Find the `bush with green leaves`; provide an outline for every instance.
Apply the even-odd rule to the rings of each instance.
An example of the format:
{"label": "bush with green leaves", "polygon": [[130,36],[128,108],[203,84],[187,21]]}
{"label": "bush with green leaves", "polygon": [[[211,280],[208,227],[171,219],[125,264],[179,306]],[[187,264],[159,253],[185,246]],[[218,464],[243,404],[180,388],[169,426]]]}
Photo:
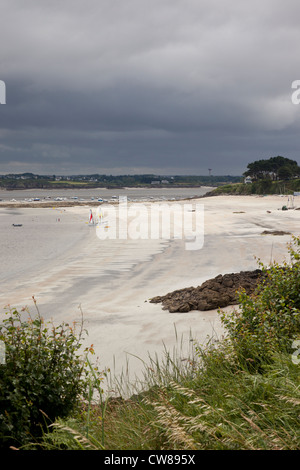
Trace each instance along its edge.
{"label": "bush with green leaves", "polygon": [[229,313],[221,312],[221,318],[231,341],[240,358],[256,366],[265,361],[272,360],[273,352],[290,352],[293,340],[300,337],[300,238],[293,237],[292,242],[289,246],[288,250],[290,254],[291,262],[280,265],[276,262],[267,267],[260,263],[262,270],[265,274],[264,279],[259,285],[255,294],[250,296],[242,291],[239,297],[239,309]]}
{"label": "bush with green leaves", "polygon": [[82,344],[83,336],[82,322],[78,334],[75,325],[63,324],[57,326],[45,323],[38,310],[36,317],[32,318],[27,310],[20,313],[16,310],[10,308],[5,314],[5,318],[0,325],[0,339],[5,345],[5,360],[0,366],[0,448],[5,449],[12,445],[20,446],[31,440],[40,438],[45,421],[69,416],[79,403],[79,399],[85,394],[88,382],[84,356],[78,352]]}

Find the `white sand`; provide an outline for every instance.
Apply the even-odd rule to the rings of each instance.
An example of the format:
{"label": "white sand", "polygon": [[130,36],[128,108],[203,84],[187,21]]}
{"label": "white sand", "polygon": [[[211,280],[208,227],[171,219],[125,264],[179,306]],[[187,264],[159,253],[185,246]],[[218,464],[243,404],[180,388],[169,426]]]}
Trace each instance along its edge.
{"label": "white sand", "polygon": [[[72,207],[64,209],[0,209],[1,265],[0,277],[2,284],[0,303],[1,307],[10,304],[17,307],[28,305],[33,311],[32,294],[36,298],[42,315],[47,319],[53,318],[55,322],[79,320],[81,307],[88,332],[87,345],[93,344],[100,361],[100,367],[109,367],[118,374],[129,365],[129,376],[140,375],[144,367],[142,362],[157,353],[159,357],[165,348],[172,350],[177,343],[175,333],[187,352],[190,346],[190,334],[198,343],[203,343],[211,336],[220,337],[223,332],[217,311],[180,313],[172,314],[162,309],[160,304],[151,304],[148,300],[152,297],[165,294],[178,288],[200,285],[204,281],[219,274],[258,268],[255,255],[267,264],[272,260],[283,261],[287,255],[287,243],[292,238],[288,235],[283,236],[261,235],[263,230],[284,230],[300,235],[300,211],[295,210],[281,211],[282,206],[287,203],[287,199],[277,196],[255,197],[222,196],[196,200],[192,203],[204,204],[204,246],[200,250],[186,251],[184,240],[177,239],[173,240],[100,240],[96,235],[96,229],[87,226],[88,207]],[[23,227],[11,227],[11,223],[23,223]]]}

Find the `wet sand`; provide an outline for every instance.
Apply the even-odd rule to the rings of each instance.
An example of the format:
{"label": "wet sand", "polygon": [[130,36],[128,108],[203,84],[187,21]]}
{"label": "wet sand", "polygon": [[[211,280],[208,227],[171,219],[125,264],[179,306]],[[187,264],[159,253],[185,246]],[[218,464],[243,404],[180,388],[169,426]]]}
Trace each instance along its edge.
{"label": "wet sand", "polygon": [[[287,199],[276,196],[257,197],[251,196],[220,196],[194,200],[193,204],[204,204],[204,245],[202,249],[188,251],[183,239],[160,240],[142,239],[98,239],[95,227],[87,226],[89,206],[79,206],[60,208],[0,208],[1,269],[0,274],[1,283],[0,304],[2,311],[7,303],[17,308],[27,306],[33,311],[32,294],[36,298],[41,313],[45,319],[53,319],[56,323],[78,321],[83,311],[85,327],[88,331],[87,345],[93,344],[102,368],[110,367],[117,375],[129,367],[129,377],[140,376],[144,367],[142,361],[148,362],[148,356],[161,355],[165,348],[172,350],[178,344],[182,345],[184,357],[190,347],[192,338],[201,343],[212,337],[222,337],[223,331],[217,311],[178,313],[163,311],[160,304],[149,304],[149,299],[183,287],[196,286],[215,275],[257,268],[257,257],[267,264],[272,260],[283,261],[287,255],[286,243],[292,239],[290,235],[277,236],[261,234],[265,230],[285,230],[299,236],[300,230],[300,211],[295,210],[281,211]],[[13,223],[21,223],[23,227],[12,227]]]}

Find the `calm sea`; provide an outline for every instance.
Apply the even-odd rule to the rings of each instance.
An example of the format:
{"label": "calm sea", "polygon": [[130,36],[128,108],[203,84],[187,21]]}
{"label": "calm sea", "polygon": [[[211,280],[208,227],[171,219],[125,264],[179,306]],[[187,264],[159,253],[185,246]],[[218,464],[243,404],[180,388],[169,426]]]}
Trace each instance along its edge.
{"label": "calm sea", "polygon": [[0,190],[0,200],[5,201],[9,201],[13,200],[19,201],[39,199],[42,200],[54,200],[57,198],[61,198],[64,200],[74,200],[74,199],[90,201],[91,200],[96,200],[100,198],[104,200],[111,200],[120,196],[126,196],[130,200],[136,201],[143,200],[153,200],[175,199],[177,200],[202,196],[213,188],[208,187],[201,187],[197,188],[137,188],[115,189],[107,189],[103,188],[95,189],[75,189],[47,190],[43,189],[17,190],[10,191]]}

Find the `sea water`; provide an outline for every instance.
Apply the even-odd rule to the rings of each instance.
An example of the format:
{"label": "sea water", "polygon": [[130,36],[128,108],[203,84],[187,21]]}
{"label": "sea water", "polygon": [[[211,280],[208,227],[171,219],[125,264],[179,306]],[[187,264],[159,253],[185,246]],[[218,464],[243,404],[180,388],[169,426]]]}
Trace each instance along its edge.
{"label": "sea water", "polygon": [[177,200],[202,196],[213,188],[204,187],[186,188],[135,188],[113,189],[100,188],[96,189],[52,189],[54,190],[42,189],[14,190],[9,191],[5,190],[0,190],[0,199],[4,202],[13,200],[20,201],[25,201],[39,199],[42,201],[47,200],[51,201],[60,198],[64,200],[83,200],[88,201],[101,199],[110,201],[121,196],[125,196],[130,200],[136,201],[141,200],[153,200],[175,199]]}

